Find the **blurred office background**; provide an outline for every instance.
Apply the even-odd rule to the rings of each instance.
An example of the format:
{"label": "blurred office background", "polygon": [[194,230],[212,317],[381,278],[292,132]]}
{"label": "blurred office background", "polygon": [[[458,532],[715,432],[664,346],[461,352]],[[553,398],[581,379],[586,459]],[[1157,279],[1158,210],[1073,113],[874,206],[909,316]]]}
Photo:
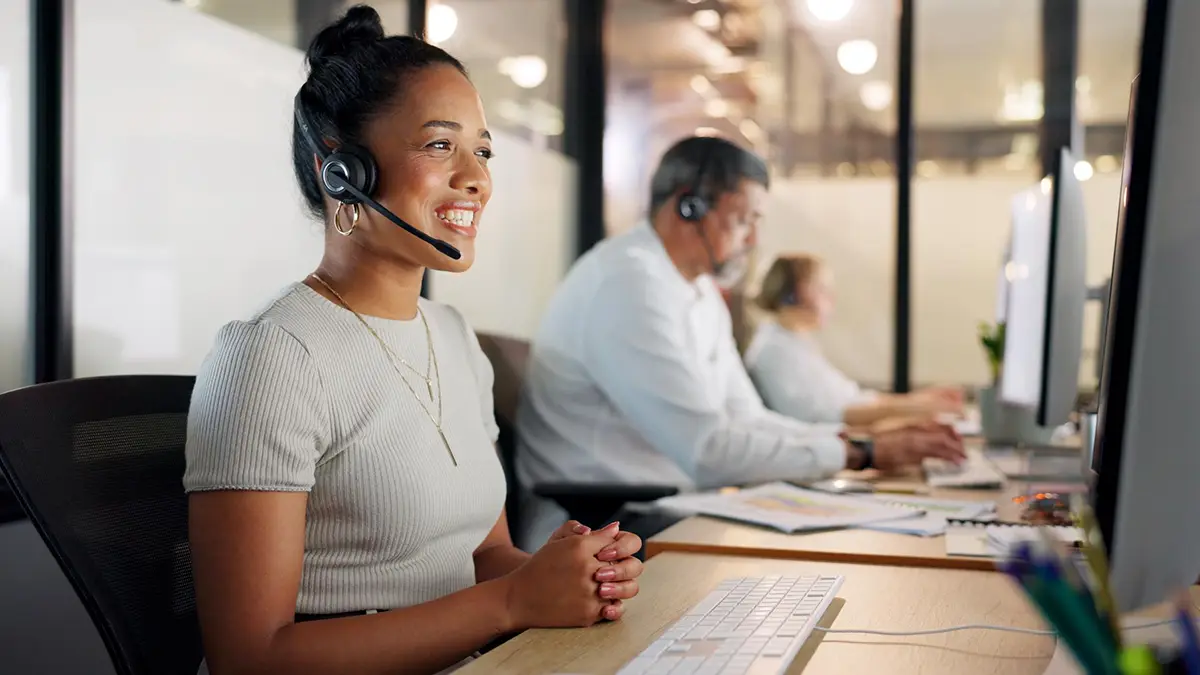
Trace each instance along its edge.
{"label": "blurred office background", "polygon": [[[1141,0],[379,0],[373,3],[393,33],[420,31],[468,64],[496,135],[495,196],[481,230],[479,262],[468,274],[430,278],[429,295],[459,307],[477,329],[529,338],[558,281],[581,250],[643,218],[650,172],[664,148],[692,133],[725,135],[764,154],[774,168],[769,214],[760,238],[759,271],[781,250],[809,250],[828,258],[838,277],[839,314],[823,338],[831,358],[854,377],[882,388],[938,382],[981,386],[989,375],[975,334],[980,321],[993,321],[1012,196],[1045,176],[1044,154],[1068,141],[1075,113],[1088,216],[1089,284],[1104,282],[1111,264],[1128,96],[1141,32]],[[0,2],[0,288],[0,391],[54,377],[147,372],[193,373],[221,323],[250,313],[283,284],[311,271],[322,247],[319,226],[304,216],[292,177],[289,150],[292,96],[303,79],[302,50],[314,33],[349,4],[338,0],[48,0]],[[0,604],[33,613],[0,624],[2,650],[39,650],[31,616],[70,623],[23,575],[46,574],[50,559],[13,558],[17,540],[0,540]],[[35,134],[31,109],[57,100],[66,116],[60,137]],[[1087,313],[1081,386],[1093,386],[1098,304]],[[38,57],[57,36],[65,45],[63,68]],[[39,169],[62,178],[61,191],[37,193]],[[63,672],[110,672],[101,663],[62,662]],[[57,228],[31,236],[33,221]]]}

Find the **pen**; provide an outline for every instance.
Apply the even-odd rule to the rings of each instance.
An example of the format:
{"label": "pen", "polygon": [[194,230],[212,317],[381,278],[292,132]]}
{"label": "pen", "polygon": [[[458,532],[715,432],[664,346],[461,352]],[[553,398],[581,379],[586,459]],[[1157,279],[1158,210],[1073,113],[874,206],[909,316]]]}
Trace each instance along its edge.
{"label": "pen", "polygon": [[1112,595],[1105,549],[1103,539],[1089,506],[1083,496],[1075,495],[1072,499],[1073,510],[1078,525],[1084,532],[1083,552],[1091,573],[1095,587],[1094,597],[1101,615],[1107,619],[1111,632],[1119,649],[1122,644],[1122,632],[1117,619],[1115,602]]}
{"label": "pen", "polygon": [[1079,663],[1089,675],[1108,672],[1101,669],[1102,665],[1095,661],[1096,657],[1091,650],[1086,649],[1085,641],[1080,635],[1077,627],[1061,613],[1063,608],[1050,599],[1045,589],[1045,585],[1033,572],[1033,566],[1031,548],[1027,542],[1017,542],[1010,551],[1010,558],[997,562],[1000,570],[1016,580],[1031,602],[1039,611],[1048,625],[1056,632],[1074,655]]}
{"label": "pen", "polygon": [[1036,575],[1045,585],[1048,600],[1060,609],[1062,617],[1076,628],[1080,646],[1075,650],[1077,656],[1082,656],[1078,650],[1085,650],[1090,656],[1089,661],[1095,665],[1095,669],[1089,669],[1089,673],[1116,673],[1118,652],[1112,640],[1106,636],[1106,626],[1096,611],[1090,597],[1082,595],[1065,580],[1061,570],[1056,563],[1058,559],[1049,551],[1034,551],[1033,568]]}
{"label": "pen", "polygon": [[1177,621],[1182,640],[1182,653],[1189,675],[1200,674],[1200,639],[1197,635],[1195,625],[1189,610],[1190,599],[1185,591],[1180,597],[1177,603]]}

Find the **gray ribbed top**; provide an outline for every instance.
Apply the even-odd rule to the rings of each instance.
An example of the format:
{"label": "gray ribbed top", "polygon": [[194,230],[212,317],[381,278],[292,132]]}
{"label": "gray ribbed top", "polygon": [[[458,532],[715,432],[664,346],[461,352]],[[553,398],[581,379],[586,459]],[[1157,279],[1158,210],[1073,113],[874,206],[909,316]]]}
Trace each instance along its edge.
{"label": "gray ribbed top", "polygon": [[[500,516],[507,487],[494,447],[498,432],[493,413],[491,367],[469,326],[454,308],[422,300],[420,304],[429,322],[444,391],[443,429],[459,463],[455,468],[436,429],[377,341],[350,312],[299,283],[291,285],[254,318],[224,325],[199,372],[189,414],[184,484],[187,491],[216,490],[309,491],[303,569],[296,609],[299,613],[325,613],[403,607],[430,601],[475,583],[472,554]],[[420,320],[398,321],[366,318],[395,352],[423,374],[428,361],[425,331]],[[439,392],[430,403],[424,380],[401,366],[405,377],[435,416]]]}

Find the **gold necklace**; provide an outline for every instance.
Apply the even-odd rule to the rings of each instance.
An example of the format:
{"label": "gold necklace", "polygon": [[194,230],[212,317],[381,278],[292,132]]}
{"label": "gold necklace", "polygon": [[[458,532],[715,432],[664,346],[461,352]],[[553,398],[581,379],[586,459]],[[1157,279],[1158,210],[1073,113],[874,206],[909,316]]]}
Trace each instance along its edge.
{"label": "gold necklace", "polygon": [[[397,364],[397,360],[419,376],[419,372],[393,351],[377,332],[366,322],[365,318],[352,308],[336,290],[316,273],[309,275],[327,290],[349,311],[355,316],[380,345],[392,366],[413,395],[415,400],[433,424],[442,440],[454,466],[458,466],[456,458],[442,427],[443,415],[443,399],[439,368],[432,341],[431,330],[419,303],[416,310],[421,320],[426,334],[430,366],[437,381],[437,399],[438,409],[436,418],[422,401]],[[429,377],[425,377],[431,403],[433,400],[433,381]]]}
{"label": "gold necklace", "polygon": [[[388,348],[381,340],[380,342],[389,353],[389,356],[396,359],[413,373],[422,379],[426,386],[430,402],[433,402],[433,381],[431,377],[431,369],[434,364],[434,357],[432,341],[427,340],[427,367],[425,373],[423,374],[401,357]],[[339,293],[332,288],[328,283],[317,274],[313,272],[312,278],[317,281],[339,300],[346,309],[354,313],[362,322],[362,318],[349,306]],[[370,330],[370,326],[363,321],[364,326]],[[422,322],[426,319],[421,313]],[[427,338],[428,336],[428,328],[426,324]],[[418,313],[420,309],[418,304]]]}

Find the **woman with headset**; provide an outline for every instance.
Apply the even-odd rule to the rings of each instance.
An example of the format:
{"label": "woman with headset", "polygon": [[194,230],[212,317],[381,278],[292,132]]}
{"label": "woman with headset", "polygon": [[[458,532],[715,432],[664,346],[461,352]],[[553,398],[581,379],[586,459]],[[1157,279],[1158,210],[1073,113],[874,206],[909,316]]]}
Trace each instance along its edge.
{"label": "woman with headset", "polygon": [[184,485],[189,493],[190,544],[207,665],[212,673],[432,673],[456,666],[497,638],[530,627],[581,626],[621,618],[622,601],[638,593],[640,539],[612,525],[596,532],[568,522],[532,557],[513,547],[504,515],[505,481],[494,446],[498,433],[492,410],[492,371],[470,328],[454,308],[418,298],[424,270],[466,271],[475,257],[474,239],[492,190],[488,162],[493,152],[479,97],[458,61],[440,49],[410,37],[385,37],[376,11],[360,5],[316,37],[307,52],[310,74],[296,97],[293,161],[301,192],[312,212],[326,223],[324,257],[311,275],[286,287],[253,318],[224,325],[198,376],[189,417]]}
{"label": "woman with headset", "polygon": [[936,387],[909,394],[885,394],[865,390],[838,369],[823,355],[815,335],[827,322],[834,308],[833,274],[829,267],[813,255],[793,255],[776,258],[765,276],[755,304],[771,316],[759,327],[744,356],[747,368],[767,407],[800,420],[817,423],[844,423],[850,426],[867,426],[902,418],[931,418],[943,413],[960,414],[963,404],[961,389]]}

